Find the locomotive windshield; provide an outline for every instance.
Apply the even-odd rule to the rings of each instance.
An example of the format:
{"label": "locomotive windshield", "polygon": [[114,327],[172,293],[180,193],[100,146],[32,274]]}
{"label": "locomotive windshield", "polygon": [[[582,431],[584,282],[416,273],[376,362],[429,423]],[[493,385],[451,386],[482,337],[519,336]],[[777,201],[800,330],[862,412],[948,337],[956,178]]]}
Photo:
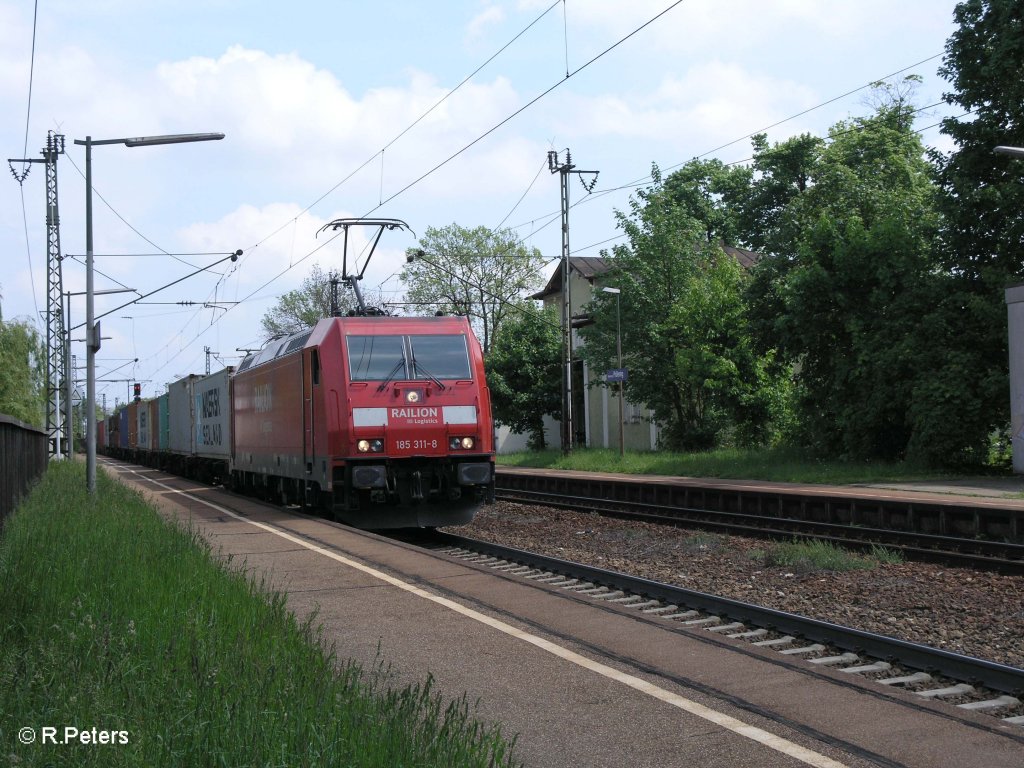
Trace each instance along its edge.
{"label": "locomotive windshield", "polygon": [[412,336],[348,335],[347,340],[350,377],[351,381],[377,381],[427,379],[472,379],[466,340],[463,335],[416,335]]}
{"label": "locomotive windshield", "polygon": [[403,337],[396,336],[369,335],[365,336],[351,335],[347,337],[351,381],[365,381],[382,380],[398,376],[405,378],[402,370],[405,365]]}

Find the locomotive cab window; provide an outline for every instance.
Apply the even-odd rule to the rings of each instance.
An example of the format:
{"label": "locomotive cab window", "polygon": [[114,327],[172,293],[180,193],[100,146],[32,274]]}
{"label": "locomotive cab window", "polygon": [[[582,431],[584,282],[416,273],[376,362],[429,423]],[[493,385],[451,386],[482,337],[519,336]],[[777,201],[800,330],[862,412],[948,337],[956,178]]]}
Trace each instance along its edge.
{"label": "locomotive cab window", "polygon": [[357,381],[429,380],[440,379],[472,379],[472,375],[466,339],[463,335],[425,335],[403,336],[368,335],[348,335],[347,340],[350,380]]}
{"label": "locomotive cab window", "polygon": [[390,379],[406,379],[404,345],[402,336],[366,335],[348,335],[347,340],[351,381],[370,381]]}
{"label": "locomotive cab window", "polygon": [[409,337],[413,359],[417,362],[414,378],[421,379],[429,379],[433,377],[441,379],[471,379],[472,377],[465,336],[460,335],[418,335]]}

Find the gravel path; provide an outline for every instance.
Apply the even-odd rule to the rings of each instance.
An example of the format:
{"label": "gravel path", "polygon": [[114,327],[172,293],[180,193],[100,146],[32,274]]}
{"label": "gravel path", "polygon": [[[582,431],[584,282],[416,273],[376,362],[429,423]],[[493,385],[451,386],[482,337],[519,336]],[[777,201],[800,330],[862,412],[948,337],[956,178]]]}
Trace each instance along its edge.
{"label": "gravel path", "polygon": [[596,514],[564,511],[538,506],[498,502],[479,511],[473,523],[453,530],[459,534],[748,602],[1017,667],[1024,668],[1024,578],[920,563],[876,564],[871,568],[840,572],[799,570],[791,567],[766,566],[758,554],[773,547],[768,541],[600,517]]}

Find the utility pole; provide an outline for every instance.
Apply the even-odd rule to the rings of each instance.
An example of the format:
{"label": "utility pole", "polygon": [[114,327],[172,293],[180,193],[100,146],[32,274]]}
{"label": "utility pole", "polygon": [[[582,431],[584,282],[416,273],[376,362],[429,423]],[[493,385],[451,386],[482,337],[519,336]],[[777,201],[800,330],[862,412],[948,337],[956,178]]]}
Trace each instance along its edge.
{"label": "utility pole", "polygon": [[210,364],[211,356],[214,356],[218,354],[217,352],[212,352],[209,346],[204,346],[205,356],[205,373],[208,377],[211,372],[211,366]]}
{"label": "utility pole", "polygon": [[593,174],[589,184],[581,178],[581,182],[589,195],[596,183],[599,172],[578,170],[571,160],[571,154],[567,147],[564,164],[559,162],[559,154],[555,151],[549,151],[547,155],[550,173],[560,173],[562,242],[562,330],[563,362],[565,372],[562,383],[562,396],[563,404],[561,426],[561,443],[563,453],[571,453],[574,441],[573,416],[572,360],[573,356],[571,288],[569,233],[569,175],[574,174]]}
{"label": "utility pole", "polygon": [[[9,159],[8,163],[44,163],[46,168],[47,275],[46,345],[47,367],[46,387],[47,395],[46,428],[48,439],[48,451],[51,458],[62,455],[68,450],[70,438],[69,419],[65,417],[64,411],[71,411],[68,403],[62,410],[61,399],[66,366],[65,349],[65,326],[63,310],[63,294],[60,241],[57,176],[57,157],[64,152],[64,135],[49,131],[46,146],[42,151],[43,159]],[[10,171],[21,185],[29,172],[16,173],[12,164]]]}

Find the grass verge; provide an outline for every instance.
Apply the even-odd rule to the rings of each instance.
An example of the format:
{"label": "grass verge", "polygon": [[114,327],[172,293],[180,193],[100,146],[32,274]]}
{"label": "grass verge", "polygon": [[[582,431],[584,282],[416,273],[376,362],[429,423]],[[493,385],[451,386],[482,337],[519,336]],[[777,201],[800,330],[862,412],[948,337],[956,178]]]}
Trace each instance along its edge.
{"label": "grass verge", "polygon": [[729,449],[684,454],[665,452],[627,452],[623,458],[613,449],[577,449],[567,456],[556,450],[498,455],[497,460],[500,465],[588,471],[621,472],[631,474],[654,474],[674,476],[707,477],[809,483],[834,484],[884,482],[939,479],[952,479],[954,475],[904,463],[822,461],[792,449]]}
{"label": "grass verge", "polygon": [[902,562],[901,554],[875,545],[868,554],[856,554],[825,541],[811,540],[796,540],[774,544],[765,549],[752,550],[750,557],[768,568],[772,566],[789,568],[798,573],[807,573],[824,571],[843,572],[854,570],[870,570],[881,564],[896,564]]}
{"label": "grass verge", "polygon": [[[310,620],[300,623],[287,609],[282,594],[271,593],[215,560],[199,535],[166,523],[138,494],[98,473],[99,493],[92,499],[86,495],[83,464],[54,463],[26,502],[6,521],[0,544],[0,763],[19,766],[512,766],[512,743],[502,738],[499,728],[478,723],[466,698],[447,703],[433,692],[431,681],[399,690],[390,689],[386,665],[365,671],[352,662],[340,664]],[[56,728],[50,743],[44,743],[44,728]],[[27,728],[34,729],[34,743],[25,744]]]}

